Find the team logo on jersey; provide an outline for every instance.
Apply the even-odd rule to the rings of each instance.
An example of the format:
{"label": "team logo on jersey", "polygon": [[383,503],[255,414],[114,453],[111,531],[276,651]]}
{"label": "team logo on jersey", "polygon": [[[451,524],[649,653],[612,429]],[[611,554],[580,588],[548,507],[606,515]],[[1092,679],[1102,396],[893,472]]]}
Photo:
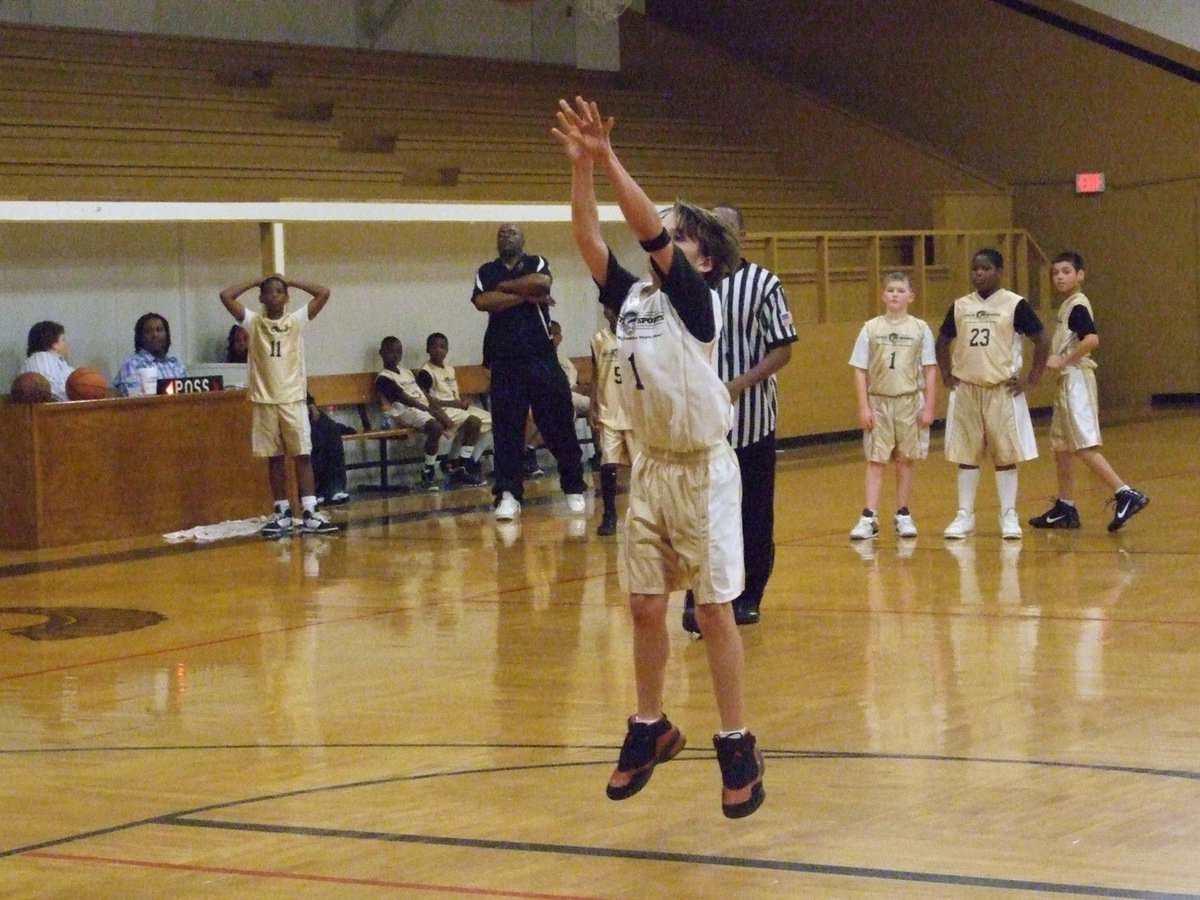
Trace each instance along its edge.
{"label": "team logo on jersey", "polygon": [[0,625],[7,633],[37,641],[50,640],[67,640],[77,638],[103,636],[136,630],[157,624],[167,618],[159,613],[144,610],[95,607],[60,607],[23,606],[19,607],[0,607],[0,622],[10,626]]}
{"label": "team logo on jersey", "polygon": [[982,321],[995,321],[999,320],[1001,316],[1000,313],[990,310],[981,309],[971,314],[967,318],[973,318]]}
{"label": "team logo on jersey", "polygon": [[624,338],[636,337],[639,332],[644,334],[649,331],[656,331],[666,317],[661,313],[640,313],[635,311],[621,313],[618,323],[618,334]]}

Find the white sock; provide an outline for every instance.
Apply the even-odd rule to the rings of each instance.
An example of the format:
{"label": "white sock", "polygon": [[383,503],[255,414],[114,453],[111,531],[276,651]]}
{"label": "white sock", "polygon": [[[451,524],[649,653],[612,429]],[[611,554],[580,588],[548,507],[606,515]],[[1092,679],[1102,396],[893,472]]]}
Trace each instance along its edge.
{"label": "white sock", "polygon": [[460,449],[460,459],[470,459],[473,457],[475,449],[473,445],[469,446],[463,445]]}
{"label": "white sock", "polygon": [[424,459],[424,465],[428,467],[431,466],[435,466],[437,463],[437,458],[436,454],[425,454]]}
{"label": "white sock", "polygon": [[304,512],[309,513],[315,512],[317,504],[315,495],[301,496],[301,505]]}
{"label": "white sock", "polygon": [[633,719],[634,722],[640,724],[653,724],[659,722],[663,717],[661,713],[657,716],[652,718],[646,718],[641,716],[635,715]]}
{"label": "white sock", "polygon": [[1000,508],[1002,513],[1015,508],[1018,490],[1018,473],[1015,469],[997,470],[995,476]]}
{"label": "white sock", "polygon": [[973,514],[978,486],[980,478],[980,470],[976,468],[959,468],[958,473],[957,485],[958,491],[958,501],[959,509]]}
{"label": "white sock", "polygon": [[1124,483],[1113,493],[1118,494],[1123,491],[1131,490],[1129,485]]}
{"label": "white sock", "polygon": [[729,731],[718,731],[716,735],[720,738],[738,738],[743,737],[748,730],[744,727]]}
{"label": "white sock", "polygon": [[1073,501],[1059,497],[1058,499],[1061,504],[1071,507],[1074,507],[1075,505]]}
{"label": "white sock", "polygon": [[281,501],[275,501],[274,506],[276,513],[286,516],[290,516],[290,503],[286,500]]}

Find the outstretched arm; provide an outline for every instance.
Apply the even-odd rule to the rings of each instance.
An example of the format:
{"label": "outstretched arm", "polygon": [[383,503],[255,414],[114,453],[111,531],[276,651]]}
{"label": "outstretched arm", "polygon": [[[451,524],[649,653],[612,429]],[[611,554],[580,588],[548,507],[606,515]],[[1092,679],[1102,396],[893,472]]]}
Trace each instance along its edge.
{"label": "outstretched arm", "polygon": [[[566,149],[572,160],[573,172],[573,221],[575,203],[576,155],[585,156],[593,164],[599,164],[604,170],[613,189],[626,223],[639,241],[652,241],[663,232],[663,223],[656,208],[644,191],[627,171],[613,149],[610,138],[614,123],[613,117],[602,118],[596,103],[577,96],[573,107],[564,100],[559,100],[558,127],[552,133]],[[663,274],[669,272],[674,258],[673,245],[669,243],[649,253]],[[582,177],[586,171],[581,169],[578,174]],[[586,184],[592,185],[590,174]],[[594,192],[591,205],[594,211]]]}
{"label": "outstretched arm", "polygon": [[591,151],[601,149],[589,145],[595,141],[585,136],[581,130],[573,125],[572,112],[564,100],[560,100],[560,111],[556,114],[560,127],[552,129],[552,134],[564,148],[572,167],[571,207],[572,211],[572,233],[583,260],[594,280],[602,286],[606,283],[609,250],[601,234],[594,184],[594,164]]}

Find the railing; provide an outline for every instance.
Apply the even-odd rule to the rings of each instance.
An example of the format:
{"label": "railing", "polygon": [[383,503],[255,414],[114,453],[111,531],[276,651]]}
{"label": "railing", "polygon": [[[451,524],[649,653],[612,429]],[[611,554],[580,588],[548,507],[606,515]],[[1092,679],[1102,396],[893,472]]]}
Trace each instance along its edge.
{"label": "railing", "polygon": [[776,232],[751,234],[743,242],[743,255],[775,272],[785,287],[792,315],[798,324],[817,324],[865,320],[879,313],[883,279],[894,270],[910,276],[917,298],[910,311],[936,325],[950,301],[971,291],[969,275],[972,258],[978,250],[990,246],[1005,255],[1005,286],[1027,298],[1036,310],[1050,297],[1049,259],[1026,230],[960,230],[832,232]]}

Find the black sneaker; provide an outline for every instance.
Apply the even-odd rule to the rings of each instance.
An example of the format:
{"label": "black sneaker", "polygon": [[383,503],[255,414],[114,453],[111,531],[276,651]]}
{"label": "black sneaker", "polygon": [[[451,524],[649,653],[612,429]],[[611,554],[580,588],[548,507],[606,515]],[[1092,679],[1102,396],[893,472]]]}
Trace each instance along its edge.
{"label": "black sneaker", "polygon": [[683,734],[664,716],[656,722],[647,724],[635,722],[632,716],[628,721],[628,730],[620,754],[617,766],[609,780],[606,790],[609,799],[620,800],[629,798],[642,789],[649,780],[656,765],[672,759],[687,745]]}
{"label": "black sneaker", "polygon": [[603,514],[601,522],[597,530],[597,535],[602,536],[606,536],[615,535],[617,528],[617,516],[615,510],[606,510]]}
{"label": "black sneaker", "polygon": [[467,459],[460,459],[458,467],[456,471],[456,479],[462,484],[470,486],[481,486],[487,484],[487,480],[483,474],[479,462]]}
{"label": "black sneaker", "polygon": [[1042,515],[1029,519],[1029,523],[1032,527],[1042,529],[1078,529],[1081,523],[1077,508],[1073,505],[1063,503],[1060,499],[1055,499],[1054,505]]}
{"label": "black sneaker", "polygon": [[545,474],[539,463],[536,449],[531,448],[527,448],[524,459],[523,468],[523,474],[527,477],[539,477]]}
{"label": "black sneaker", "polygon": [[421,484],[422,488],[429,492],[437,492],[441,490],[441,477],[434,465],[427,465],[422,468]]}
{"label": "black sneaker", "polygon": [[759,623],[760,619],[759,604],[749,601],[738,600],[733,601],[733,608],[735,623],[740,626],[743,625],[754,625]]}
{"label": "black sneaker", "polygon": [[750,815],[760,807],[765,799],[765,789],[762,784],[765,767],[765,761],[762,751],[757,749],[755,736],[748,731],[738,737],[722,737],[714,734],[713,741],[722,775],[722,811],[727,818],[742,818]]}
{"label": "black sneaker", "polygon": [[1108,527],[1108,532],[1114,532],[1122,528],[1127,521],[1147,506],[1150,501],[1146,494],[1131,488],[1126,488],[1116,493],[1108,502],[1115,504],[1114,516]]}
{"label": "black sneaker", "polygon": [[682,616],[682,626],[684,630],[694,637],[698,639],[702,637],[695,614],[695,601],[694,596],[690,590],[686,593],[685,600],[685,605]]}

